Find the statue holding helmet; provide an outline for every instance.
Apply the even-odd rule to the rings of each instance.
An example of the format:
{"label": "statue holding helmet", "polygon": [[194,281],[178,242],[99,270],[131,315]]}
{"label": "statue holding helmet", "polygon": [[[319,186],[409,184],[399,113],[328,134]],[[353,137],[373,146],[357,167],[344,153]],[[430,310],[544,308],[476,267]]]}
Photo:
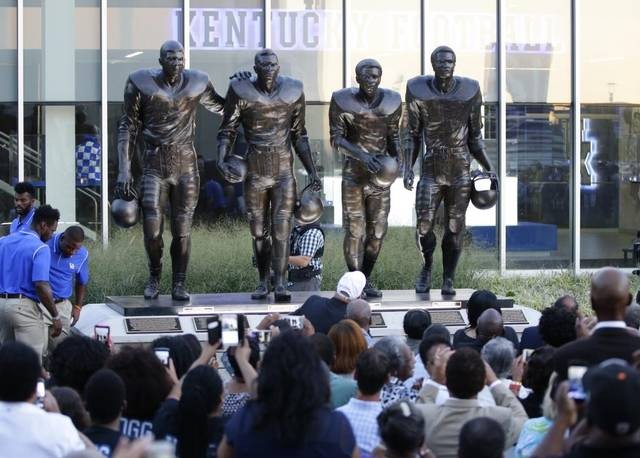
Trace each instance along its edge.
{"label": "statue holding helmet", "polygon": [[[441,291],[442,295],[455,295],[454,285],[455,271],[461,254],[466,211],[473,193],[478,197],[473,201],[482,208],[490,208],[497,198],[497,179],[487,156],[482,136],[482,122],[481,117],[482,97],[478,81],[453,75],[456,59],[455,53],[450,47],[440,46],[433,51],[431,58],[434,76],[418,76],[407,82],[406,99],[408,114],[408,128],[407,165],[404,170],[404,186],[410,191],[413,187],[414,176],[412,168],[425,145],[421,163],[421,175],[416,189],[417,243],[424,263],[416,281],[415,290],[419,293],[429,293],[431,286],[431,271],[436,240],[433,229],[436,213],[440,205],[444,200],[445,220],[445,229],[442,242],[443,264],[443,281]],[[490,190],[477,192],[475,182],[470,173],[470,158],[475,159],[486,172],[482,175],[492,181]]]}
{"label": "statue holding helmet", "polygon": [[401,158],[399,127],[402,110],[402,102],[400,94],[392,90],[379,88],[382,72],[381,64],[373,59],[364,59],[356,65],[356,79],[358,87],[342,89],[334,92],[331,99],[329,115],[331,144],[334,148],[343,153],[342,196],[344,237],[343,252],[349,271],[362,271],[368,280],[364,290],[367,297],[381,297],[382,293],[372,283],[370,277],[381,249],[387,231],[390,206],[390,188],[397,175]]}
{"label": "statue holding helmet", "polygon": [[[317,192],[321,189],[321,182],[312,159],[305,123],[305,100],[302,83],[295,79],[279,75],[279,65],[277,55],[270,49],[264,49],[255,54],[254,67],[257,76],[250,79],[232,81],[227,93],[222,122],[218,135],[218,165],[226,180],[233,182],[244,181],[244,191],[253,246],[260,281],[251,299],[265,299],[270,291],[271,269],[274,277],[274,297],[277,302],[288,302],[291,296],[287,289],[287,276],[289,252],[289,240],[297,197],[293,166],[292,148],[296,152],[309,176],[311,189]],[[248,147],[246,159],[246,170],[240,160],[231,154],[240,124],[243,128]]]}

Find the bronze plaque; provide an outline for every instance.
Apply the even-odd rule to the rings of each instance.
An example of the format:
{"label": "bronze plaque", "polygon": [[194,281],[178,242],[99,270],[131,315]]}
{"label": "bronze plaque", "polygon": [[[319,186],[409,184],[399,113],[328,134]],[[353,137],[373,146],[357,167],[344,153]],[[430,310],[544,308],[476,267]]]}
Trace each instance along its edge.
{"label": "bronze plaque", "polygon": [[174,316],[172,317],[139,317],[125,318],[125,327],[127,334],[147,334],[170,333],[182,333],[182,328],[178,317]]}
{"label": "bronze plaque", "polygon": [[452,326],[465,326],[466,324],[464,319],[462,315],[459,311],[451,310],[439,310],[435,311],[431,309],[429,312],[432,319],[432,323],[435,323]]}
{"label": "bronze plaque", "polygon": [[387,327],[385,322],[381,313],[375,313],[375,312],[371,314],[370,328],[383,328]]}
{"label": "bronze plaque", "polygon": [[522,310],[518,309],[505,309],[501,309],[504,324],[529,324],[529,323],[524,314]]}

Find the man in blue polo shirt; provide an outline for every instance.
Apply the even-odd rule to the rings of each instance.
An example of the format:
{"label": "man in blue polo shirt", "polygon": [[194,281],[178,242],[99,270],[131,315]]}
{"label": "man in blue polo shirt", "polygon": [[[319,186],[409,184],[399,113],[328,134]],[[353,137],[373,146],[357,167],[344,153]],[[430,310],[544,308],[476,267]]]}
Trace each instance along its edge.
{"label": "man in blue polo shirt", "polygon": [[18,216],[12,221],[10,228],[10,233],[13,233],[23,229],[27,229],[31,226],[35,209],[35,188],[30,182],[19,182],[14,187],[15,194],[14,198],[15,202],[15,210]]}
{"label": "man in blue polo shirt", "polygon": [[20,341],[30,346],[42,357],[46,341],[47,328],[42,311],[37,302],[41,302],[52,318],[52,330],[51,335],[55,337],[61,333],[62,325],[49,283],[49,273],[51,262],[51,253],[44,241],[48,240],[56,229],[60,215],[59,211],[48,205],[44,205],[36,210],[31,225],[0,239],[0,344],[11,341]]}
{"label": "man in blue polo shirt", "polygon": [[[49,339],[49,352],[53,349],[57,344],[69,334],[69,330],[78,320],[86,292],[86,286],[89,280],[89,270],[88,251],[83,245],[85,235],[83,229],[79,226],[70,226],[62,233],[56,233],[47,243],[51,254],[50,283],[54,301],[60,314],[62,325],[62,332],[59,337]],[[72,306],[70,299],[75,289],[75,305]]]}

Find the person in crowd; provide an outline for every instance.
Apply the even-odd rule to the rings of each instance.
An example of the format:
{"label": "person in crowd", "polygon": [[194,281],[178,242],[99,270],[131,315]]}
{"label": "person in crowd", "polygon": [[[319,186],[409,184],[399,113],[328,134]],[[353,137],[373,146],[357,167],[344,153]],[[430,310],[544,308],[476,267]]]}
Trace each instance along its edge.
{"label": "person in crowd", "polygon": [[637,303],[635,303],[630,305],[627,309],[625,313],[625,318],[624,320],[626,325],[630,328],[636,330],[640,330],[640,305]]}
{"label": "person in crowd", "polygon": [[380,399],[380,393],[389,376],[389,360],[383,353],[371,347],[358,355],[356,364],[355,377],[357,381],[358,390],[357,397],[351,398],[347,404],[336,409],[345,415],[350,423],[362,456],[370,455],[380,442],[378,431],[377,417],[382,411],[382,405]]}
{"label": "person in crowd", "polygon": [[403,319],[403,329],[406,335],[406,342],[414,355],[418,355],[418,349],[424,333],[431,324],[431,316],[428,311],[419,309],[408,310]]}
{"label": "person in crowd", "polygon": [[360,298],[366,282],[365,275],[358,271],[346,272],[340,279],[337,286],[335,295],[331,298],[325,298],[318,295],[312,295],[295,311],[290,314],[295,315],[303,315],[309,320],[317,332],[327,334],[330,328],[345,317],[347,304],[352,300]]}
{"label": "person in crowd", "polygon": [[336,353],[335,347],[331,339],[325,334],[316,333],[309,337],[314,348],[321,359],[326,366],[326,370],[329,372],[330,394],[330,402],[333,409],[337,408],[344,405],[353,397],[357,395],[357,383],[353,377],[343,377],[329,370],[334,364]]}
{"label": "person in crowd", "polygon": [[336,351],[336,357],[331,368],[332,372],[347,378],[353,378],[357,357],[368,347],[359,327],[354,321],[345,319],[332,326],[328,334],[333,344]]}
{"label": "person in crowd", "polygon": [[576,312],[568,310],[563,307],[549,307],[542,311],[538,326],[538,332],[543,342],[546,344],[556,348],[573,341],[577,339],[576,328],[576,320],[579,318]]}
{"label": "person in crowd", "polygon": [[109,369],[101,369],[91,376],[85,386],[84,396],[86,407],[91,419],[91,426],[84,430],[84,434],[93,442],[99,452],[107,458],[112,456],[121,437],[120,430],[120,419],[126,404],[126,393],[124,381],[113,371]]}
{"label": "person in crowd", "polygon": [[24,229],[28,229],[32,224],[35,212],[36,194],[35,188],[31,182],[18,182],[14,187],[14,193],[15,211],[17,215],[12,221],[10,227],[10,234]]}
{"label": "person in crowd", "polygon": [[50,252],[45,243],[55,231],[60,217],[60,212],[47,204],[35,210],[31,224],[6,237],[0,238],[0,344],[15,340],[28,344],[42,357],[46,344],[46,324],[39,303],[46,309],[52,322],[51,337],[57,337],[62,331],[62,321],[51,291],[49,270],[51,262]]}
{"label": "person in crowd", "polygon": [[[229,417],[242,408],[251,397],[252,389],[251,384],[247,382],[239,365],[238,356],[243,356],[241,347],[233,346],[228,348],[225,353],[231,370],[230,373],[231,379],[225,384],[224,391],[224,398],[222,408],[222,416]],[[252,367],[254,372],[257,370],[260,359],[260,352],[259,343],[254,339],[245,339],[244,346],[249,346],[249,355],[247,359],[248,364]]]}
{"label": "person in crowd", "polygon": [[506,441],[506,437],[501,425],[495,420],[489,417],[479,417],[468,421],[463,425],[460,432],[457,458],[503,458],[503,448]]}
{"label": "person in crowd", "polygon": [[54,387],[50,390],[56,401],[60,411],[64,415],[70,418],[75,427],[79,431],[83,431],[90,425],[90,417],[84,406],[83,402],[79,394],[74,389],[67,387]]}
{"label": "person in crowd", "polygon": [[[545,342],[540,334],[538,325],[534,326],[531,326],[524,329],[520,341],[520,346],[519,351],[521,352],[525,349],[536,349],[546,344]],[[568,295],[563,295],[555,301],[552,307],[558,309],[562,309],[577,314],[579,310],[579,306],[577,301],[574,296]]]}
{"label": "person in crowd", "polygon": [[338,458],[359,456],[355,438],[348,421],[342,413],[332,411],[328,406],[330,395],[329,379],[326,370],[308,338],[298,331],[288,330],[273,339],[265,351],[257,384],[257,398],[247,403],[226,425],[225,434],[218,451],[218,458],[269,457],[285,457],[309,456]]}
{"label": "person in crowd", "polygon": [[[421,393],[421,400],[425,403],[418,406],[425,418],[429,420],[426,426],[426,440],[429,447],[438,458],[456,458],[460,431],[463,425],[472,418],[489,417],[497,421],[502,427],[506,436],[505,449],[511,447],[516,441],[524,423],[528,418],[521,404],[513,394],[497,377],[489,365],[484,362],[477,351],[471,348],[465,347],[455,351],[447,350],[438,352],[432,374],[433,380],[426,381]],[[496,406],[481,406],[477,398],[484,385],[488,385],[495,400]],[[451,397],[439,406],[434,403],[439,391],[437,384],[445,384]]]}
{"label": "person in crowd", "polygon": [[518,397],[526,397],[530,391],[522,386],[523,363],[521,358],[516,359],[516,350],[510,341],[502,337],[496,337],[485,344],[481,351],[481,356],[489,365],[500,381]]}
{"label": "person in crowd", "polygon": [[583,377],[583,386],[587,395],[586,408],[586,417],[575,428],[573,436],[574,441],[573,446],[564,440],[568,430],[576,424],[578,417],[578,409],[575,402],[570,395],[570,385],[568,381],[561,383],[556,391],[557,418],[532,456],[534,457],[593,458],[628,458],[640,456],[640,375],[636,369],[628,365],[626,361],[616,358],[602,361],[590,369]]}
{"label": "person in crowd", "polygon": [[357,323],[361,330],[368,347],[372,346],[374,342],[370,334],[371,318],[371,308],[368,302],[363,299],[356,299],[351,301],[347,304],[347,308],[345,318],[352,320]]}
{"label": "person in crowd", "polygon": [[541,408],[541,415],[536,417],[532,416],[524,424],[514,450],[515,458],[531,458],[535,450],[551,427],[557,415],[557,410],[554,402],[551,396],[552,388],[555,382],[556,374],[552,374],[548,381],[548,385],[546,388]]}
{"label": "person in crowd", "polygon": [[441,341],[445,340],[448,344],[450,348],[451,335],[446,326],[438,323],[433,323],[424,332],[419,346],[418,347],[418,351],[414,358],[415,361],[414,372],[413,376],[405,382],[406,386],[411,387],[420,380],[424,381],[429,376],[424,364],[421,354],[420,346],[425,339],[430,339],[433,337],[439,337]]}
{"label": "person in crowd", "polygon": [[201,356],[202,350],[202,346],[197,336],[196,335],[187,333],[188,334],[182,334],[176,337],[183,340],[189,348],[191,353],[197,358]]}
{"label": "person in crowd", "polygon": [[410,401],[398,401],[382,411],[378,416],[377,420],[382,444],[374,450],[373,457],[378,458],[413,458],[417,456],[423,458],[436,458],[426,446],[425,435],[425,419],[421,413]]}
{"label": "person in crowd", "polygon": [[543,402],[545,393],[549,385],[549,381],[553,370],[550,363],[555,351],[553,347],[547,346],[543,346],[534,351],[529,357],[525,364],[522,382],[524,386],[530,390],[528,396],[520,399],[529,417],[532,418],[541,417],[543,413]]}
{"label": "person in crowd", "polygon": [[65,339],[54,349],[49,360],[49,368],[51,376],[50,384],[56,386],[66,386],[74,389],[80,394],[84,393],[84,389],[88,380],[94,373],[103,368],[109,356],[109,350],[104,344],[88,337],[74,334]]}
{"label": "person in crowd", "polygon": [[[488,309],[494,309],[501,313],[498,303],[496,295],[490,291],[486,290],[476,290],[470,297],[467,303],[468,326],[455,332],[453,339],[453,348],[459,348],[466,345],[477,346],[476,338],[477,334],[478,319],[483,312]],[[517,348],[519,344],[516,331],[507,325],[504,329],[504,337],[513,342]]]}
{"label": "person in crowd", "polygon": [[0,348],[0,410],[0,454],[4,457],[39,457],[43,456],[61,458],[74,451],[84,450],[85,445],[69,417],[60,414],[55,399],[48,391],[40,401],[42,408],[35,405],[37,398],[37,384],[42,372],[39,354],[29,346],[20,342],[6,342]]}
{"label": "person in crowd", "polygon": [[[151,346],[154,350],[157,348],[167,348],[169,351],[169,356],[172,362],[178,379],[183,377],[199,355],[194,352],[194,348],[188,344],[187,340],[183,336],[179,335],[180,336],[165,336],[157,338],[152,342]],[[199,342],[197,347],[200,347]]]}
{"label": "person in crowd", "polygon": [[290,248],[288,274],[289,288],[290,291],[320,291],[321,287],[323,266],[322,259],[324,252],[325,241],[324,232],[319,223],[305,224],[296,220],[295,225],[291,233],[290,240]]}
{"label": "person in crowd", "polygon": [[167,396],[173,385],[165,367],[151,350],[138,347],[124,346],[107,361],[106,367],[117,373],[125,383],[126,391],[126,406],[121,419],[120,430],[123,435],[133,439],[150,433],[152,429],[152,420],[161,403]]}
{"label": "person in crowd", "polygon": [[590,336],[569,343],[557,349],[552,361],[552,366],[562,380],[566,380],[568,367],[578,361],[583,365],[591,366],[610,358],[620,358],[631,362],[633,353],[640,348],[640,336],[629,332],[624,321],[624,314],[632,298],[629,289],[629,277],[617,268],[607,267],[597,271],[592,277],[591,282],[590,300],[598,322]]}
{"label": "person in crowd", "polygon": [[[49,350],[53,349],[60,341],[69,335],[70,329],[79,319],[82,306],[83,306],[89,280],[89,253],[83,245],[85,235],[83,229],[79,226],[70,226],[62,233],[56,233],[47,242],[51,255],[50,282],[53,298],[61,317],[62,331],[58,337],[49,339]],[[72,294],[75,299],[75,305],[71,303]]]}
{"label": "person in crowd", "polygon": [[398,400],[407,399],[412,401],[416,399],[418,395],[418,387],[407,388],[403,382],[412,376],[414,364],[414,358],[410,349],[403,339],[397,336],[385,336],[374,344],[373,348],[377,349],[387,356],[389,360],[389,371],[390,375],[389,380],[384,386],[382,390],[381,397],[383,408]]}

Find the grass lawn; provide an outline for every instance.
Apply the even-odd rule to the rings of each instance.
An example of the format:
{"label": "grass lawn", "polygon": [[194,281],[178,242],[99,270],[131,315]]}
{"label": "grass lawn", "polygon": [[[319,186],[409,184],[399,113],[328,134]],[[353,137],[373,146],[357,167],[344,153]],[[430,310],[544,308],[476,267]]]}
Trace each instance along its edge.
{"label": "grass lawn", "polygon": [[[257,272],[251,263],[251,239],[247,225],[241,222],[194,228],[187,283],[190,293],[203,293],[253,291],[257,281]],[[467,245],[457,271],[456,288],[489,289],[497,294],[514,297],[516,303],[542,309],[563,294],[574,294],[581,304],[588,304],[589,275],[573,276],[570,272],[554,273],[539,273],[534,275],[501,277],[496,271],[498,264],[496,252]],[[87,302],[103,302],[106,295],[141,295],[148,274],[141,225],[128,230],[114,230],[106,250],[99,244],[88,243],[92,278],[88,290]],[[413,228],[392,227],[389,231],[373,275],[374,282],[380,289],[412,289],[421,262],[415,243]],[[346,271],[342,251],[342,231],[329,229],[326,233],[326,244],[324,258],[323,290],[333,290],[339,277]],[[171,274],[169,248],[171,237],[168,231],[165,236],[164,270],[161,283],[162,293],[167,294],[170,290]],[[441,279],[440,249],[438,247],[434,261],[434,287],[439,288]],[[634,292],[640,283],[634,276]]]}

